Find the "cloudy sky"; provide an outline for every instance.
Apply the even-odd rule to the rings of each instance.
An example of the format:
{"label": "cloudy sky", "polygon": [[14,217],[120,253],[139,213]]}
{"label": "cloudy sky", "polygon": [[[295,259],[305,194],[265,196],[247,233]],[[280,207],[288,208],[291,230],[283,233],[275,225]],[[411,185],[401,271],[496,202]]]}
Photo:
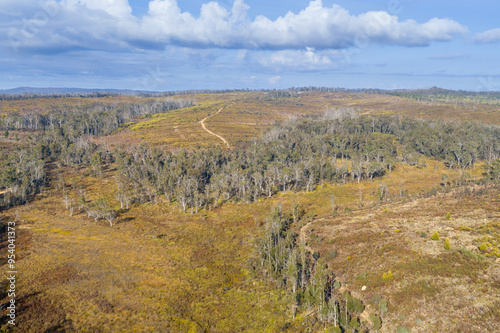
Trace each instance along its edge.
{"label": "cloudy sky", "polygon": [[454,89],[481,90],[500,90],[500,0],[348,0],[324,1],[289,0],[285,1],[257,0],[180,1],[172,0],[1,0],[0,8],[0,90],[20,86],[136,89],[153,91],[197,89],[246,88],[286,88],[294,86],[321,86],[358,88],[422,88],[436,86]]}

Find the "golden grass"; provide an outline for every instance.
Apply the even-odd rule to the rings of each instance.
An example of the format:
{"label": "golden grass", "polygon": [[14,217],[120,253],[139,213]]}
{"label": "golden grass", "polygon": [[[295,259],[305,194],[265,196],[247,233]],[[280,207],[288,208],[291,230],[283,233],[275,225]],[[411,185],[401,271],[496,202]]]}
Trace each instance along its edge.
{"label": "golden grass", "polygon": [[304,92],[293,98],[273,99],[267,98],[265,92],[237,92],[224,94],[204,94],[180,96],[186,98],[191,98],[197,101],[196,106],[156,115],[149,119],[144,119],[113,135],[108,137],[108,142],[146,142],[171,149],[186,148],[194,148],[198,146],[221,145],[221,141],[202,130],[199,121],[211,113],[215,113],[219,108],[224,107],[221,113],[207,120],[206,124],[208,128],[225,138],[232,145],[250,141],[268,129],[272,124],[294,117],[302,117],[308,115],[321,115],[325,110],[337,107],[357,107],[362,114],[404,115],[420,119],[424,118],[431,119],[482,121],[492,124],[500,124],[500,113],[494,105],[481,104],[474,106],[458,106],[438,101],[434,103],[419,103],[413,100],[394,96],[369,94]]}
{"label": "golden grass", "polygon": [[[28,225],[33,238],[26,257],[18,263],[18,270],[23,278],[19,280],[19,298],[23,310],[19,312],[18,332],[43,331],[60,326],[68,331],[116,331],[139,332],[206,330],[213,328],[220,332],[230,332],[246,328],[256,332],[275,332],[278,324],[287,322],[287,307],[290,301],[282,292],[249,276],[246,270],[246,261],[253,251],[247,233],[256,227],[251,216],[242,212],[241,205],[229,205],[218,212],[206,212],[193,216],[181,213],[175,205],[139,205],[121,215],[115,228],[109,228],[105,222],[95,223],[82,212],[69,218],[57,193],[21,208],[21,225]],[[85,178],[85,185],[90,200],[104,195],[110,202],[115,203],[111,193],[113,179],[109,175],[104,178],[108,186],[102,186],[97,179]],[[71,188],[71,177],[67,177],[67,187]]]}

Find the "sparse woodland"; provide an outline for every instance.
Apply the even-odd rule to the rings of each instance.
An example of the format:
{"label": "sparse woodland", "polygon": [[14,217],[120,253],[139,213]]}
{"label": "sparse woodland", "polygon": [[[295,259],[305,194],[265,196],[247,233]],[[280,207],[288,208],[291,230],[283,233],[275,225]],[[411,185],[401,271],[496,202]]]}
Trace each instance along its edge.
{"label": "sparse woodland", "polygon": [[138,104],[120,105],[95,105],[91,107],[83,108],[76,107],[71,110],[54,110],[45,115],[32,111],[9,114],[0,119],[0,126],[5,133],[6,139],[10,130],[30,131],[28,146],[19,149],[0,161],[0,188],[5,189],[3,205],[7,207],[25,203],[29,195],[38,192],[46,183],[46,170],[52,163],[69,166],[91,166],[94,171],[100,172],[102,165],[114,162],[113,156],[107,147],[100,147],[90,139],[94,136],[103,136],[111,133],[125,123],[134,119],[192,105],[192,101],[186,100],[175,101],[168,99],[157,101],[150,101]]}
{"label": "sparse woodland", "polygon": [[[291,292],[295,301],[291,306],[294,319],[298,309],[308,309],[317,314],[317,318],[333,327],[345,330],[352,329],[360,329],[360,323],[359,316],[365,308],[361,301],[353,297],[346,291],[339,291],[340,283],[335,280],[335,273],[322,261],[318,252],[311,253],[307,248],[305,239],[291,229],[291,225],[299,219],[301,214],[299,206],[295,205],[291,213],[284,212],[280,206],[274,207],[266,221],[263,227],[264,231],[262,237],[258,238],[255,245],[256,256],[253,263],[253,269],[265,279],[273,281],[279,287]],[[375,330],[379,329],[379,325],[374,325]]]}
{"label": "sparse woodland", "polygon": [[498,179],[496,161],[500,155],[500,131],[498,127],[467,123],[453,123],[412,120],[408,118],[356,116],[351,109],[334,110],[321,118],[290,121],[275,127],[259,138],[244,150],[224,150],[219,147],[192,151],[165,152],[158,149],[149,149],[142,147],[117,152],[119,189],[121,197],[136,202],[154,201],[157,196],[165,196],[169,201],[178,203],[183,211],[190,210],[196,212],[204,207],[215,207],[228,200],[253,202],[264,196],[270,197],[278,191],[312,191],[316,185],[326,182],[332,183],[359,182],[364,179],[373,179],[390,172],[399,163],[418,165],[420,155],[441,160],[450,168],[470,169],[480,160],[486,160],[488,177]]}
{"label": "sparse woodland", "polygon": [[[68,253],[68,258],[90,255],[85,264],[69,262],[51,271],[29,275],[27,302],[38,309],[49,309],[55,289],[38,296],[36,281],[62,280],[66,287],[109,278],[120,283],[111,292],[76,293],[77,302],[56,313],[54,326],[67,331],[127,329],[133,320],[147,323],[150,330],[231,332],[236,330],[273,331],[381,332],[393,329],[401,332],[426,320],[421,314],[413,316],[414,305],[451,308],[461,320],[472,320],[470,327],[488,329],[495,326],[500,300],[491,295],[491,303],[484,303],[484,298],[498,290],[494,260],[500,256],[498,210],[500,171],[500,127],[479,121],[431,120],[393,114],[370,113],[356,107],[328,107],[314,113],[294,114],[264,128],[251,140],[231,142],[231,150],[219,144],[171,149],[152,144],[132,130],[125,135],[141,137],[136,145],[104,141],[137,123],[154,123],[157,117],[180,111],[173,117],[161,121],[175,121],[170,136],[189,135],[182,126],[201,127],[198,121],[223,104],[229,108],[241,101],[242,108],[215,115],[207,126],[214,132],[244,117],[258,117],[265,113],[260,109],[250,116],[243,109],[249,105],[307,105],[303,94],[352,93],[408,98],[451,105],[458,100],[491,106],[496,103],[497,94],[470,95],[439,90],[386,92],[307,87],[247,94],[242,101],[233,98],[241,91],[202,91],[146,94],[130,102],[75,104],[72,109],[51,105],[49,111],[26,110],[5,112],[0,118],[0,129],[7,152],[0,160],[0,212],[27,224],[27,235],[33,223],[34,238],[66,242],[59,249],[85,248],[89,252]],[[471,304],[464,313],[461,290],[449,289],[455,284],[473,286],[486,311]],[[32,95],[0,96],[0,100],[19,102],[66,97]],[[439,313],[422,328],[441,332],[447,325],[434,318],[448,315]],[[83,319],[75,308],[98,309]],[[77,97],[85,99],[113,97],[101,94]],[[97,263],[95,246],[104,252]],[[24,262],[38,268],[27,254]],[[121,294],[133,295],[124,303]],[[196,96],[204,101],[198,109]],[[149,312],[136,309],[144,305]],[[105,241],[114,244],[110,251]],[[214,102],[220,96],[228,100]]]}

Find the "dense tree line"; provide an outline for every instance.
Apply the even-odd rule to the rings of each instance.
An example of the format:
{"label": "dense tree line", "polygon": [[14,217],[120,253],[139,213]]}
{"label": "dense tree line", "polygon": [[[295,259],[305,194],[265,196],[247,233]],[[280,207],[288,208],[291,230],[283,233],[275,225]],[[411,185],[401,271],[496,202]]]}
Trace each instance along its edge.
{"label": "dense tree line", "polygon": [[237,150],[226,150],[216,147],[191,151],[165,152],[161,150],[136,147],[127,152],[122,150],[117,156],[118,164],[119,196],[130,201],[154,201],[159,196],[164,196],[170,201],[177,201],[184,211],[189,208],[196,213],[201,208],[215,207],[228,200],[252,202],[263,196],[271,196],[279,191],[310,191],[323,182],[346,182],[379,177],[392,170],[398,162],[416,165],[420,154],[442,160],[451,168],[467,168],[473,166],[477,160],[483,159],[490,163],[500,157],[500,128],[468,123],[453,123],[422,121],[398,117],[382,117],[356,116],[356,112],[348,109],[334,110],[321,118],[290,121],[275,127],[255,141],[248,148]]}
{"label": "dense tree line", "polygon": [[80,165],[89,167],[95,174],[100,175],[104,164],[115,162],[111,151],[105,146],[99,146],[88,137],[106,135],[111,133],[125,123],[142,116],[146,116],[192,105],[192,100],[182,100],[165,99],[157,101],[152,100],[141,103],[112,105],[100,104],[68,110],[53,110],[45,114],[29,111],[8,115],[0,120],[0,125],[8,137],[8,130],[26,130],[30,133],[27,144],[30,149],[20,149],[0,160],[0,207],[9,207],[13,205],[25,203],[29,195],[38,192],[47,181],[44,167],[47,162],[52,162],[58,165],[75,166]]}
{"label": "dense tree line", "polygon": [[476,91],[456,90],[452,90],[435,87],[425,89],[402,89],[386,91],[386,93],[397,96],[401,96],[405,97],[410,96],[438,96],[463,97],[488,97],[494,99],[500,98],[500,92],[496,91]]}
{"label": "dense tree line", "polygon": [[43,130],[41,131],[57,129],[63,131],[67,137],[73,140],[79,136],[88,134],[97,136],[106,135],[111,133],[125,123],[129,122],[139,117],[147,116],[193,105],[193,100],[186,100],[166,98],[162,100],[151,100],[139,103],[117,104],[108,104],[98,103],[90,106],[82,107],[75,107],[74,109],[52,110],[45,114],[32,110],[18,112],[7,115],[0,120],[0,127],[4,130]]}
{"label": "dense tree line", "polygon": [[292,90],[273,90],[271,91],[267,91],[265,95],[264,95],[266,99],[274,99],[291,98],[298,97],[299,95],[296,91]]}
{"label": "dense tree line", "polygon": [[[467,122],[452,122],[421,120],[417,120],[409,118],[381,116],[383,117],[366,117],[352,118],[342,121],[344,131],[351,133],[369,133],[383,135],[390,135],[400,143],[398,155],[402,160],[416,152],[426,156],[443,160],[450,167],[457,167],[466,168],[474,165],[477,160],[486,160],[489,164],[500,157],[500,127]],[[338,126],[336,123],[325,126]]]}
{"label": "dense tree line", "polygon": [[487,98],[492,100],[496,100],[500,99],[500,91],[476,91],[456,90],[452,90],[435,87],[424,89],[402,89],[388,90],[373,88],[355,88],[355,89],[336,87],[324,87],[310,86],[308,87],[293,87],[289,89],[291,90],[299,92],[333,92],[356,93],[391,95],[403,97],[420,98],[424,97],[431,98],[434,96],[446,96],[458,98]]}

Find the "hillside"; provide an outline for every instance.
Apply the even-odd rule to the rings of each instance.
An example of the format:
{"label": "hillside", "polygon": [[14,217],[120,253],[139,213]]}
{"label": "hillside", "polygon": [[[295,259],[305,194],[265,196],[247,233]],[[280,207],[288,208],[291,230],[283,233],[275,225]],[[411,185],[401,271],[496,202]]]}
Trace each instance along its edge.
{"label": "hillside", "polygon": [[500,330],[500,110],[496,100],[452,94],[446,91],[387,94],[359,92],[287,90],[275,91],[208,92],[168,96],[112,96],[36,98],[0,101],[1,156],[0,193],[1,200],[3,289],[7,291],[8,253],[8,221],[16,223],[16,330],[8,326],[8,294],[2,293],[1,331],[10,332],[236,332],[492,332]]}

